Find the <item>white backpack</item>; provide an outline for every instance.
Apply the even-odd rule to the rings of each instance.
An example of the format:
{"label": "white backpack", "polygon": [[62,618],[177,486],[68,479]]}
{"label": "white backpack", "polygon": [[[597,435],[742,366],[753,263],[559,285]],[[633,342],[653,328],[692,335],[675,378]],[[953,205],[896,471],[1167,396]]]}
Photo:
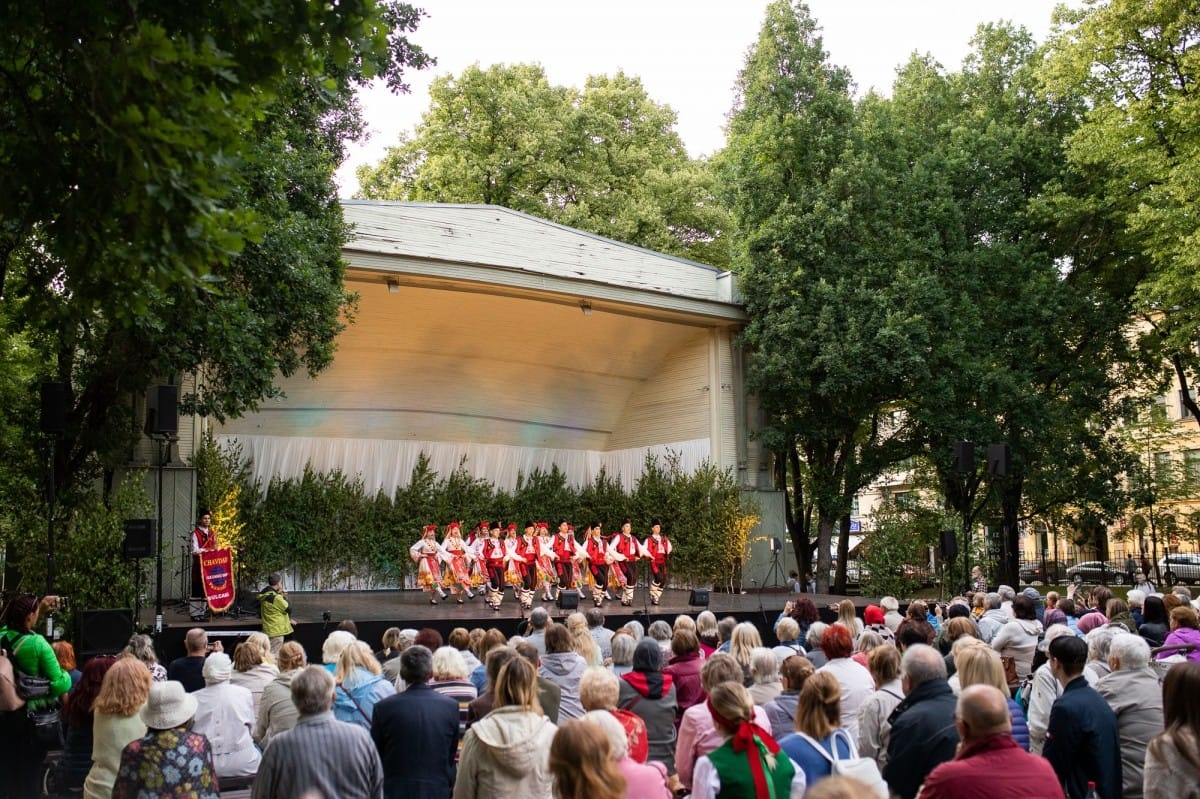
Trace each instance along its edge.
{"label": "white backpack", "polygon": [[[889,799],[889,790],[874,759],[858,757],[857,749],[849,734],[843,728],[834,732],[833,751],[832,755],[815,739],[802,732],[795,733],[831,763],[832,775],[842,775],[856,779],[871,789],[873,793],[881,799]],[[836,740],[840,735],[847,744],[851,755],[845,758],[840,757]]]}

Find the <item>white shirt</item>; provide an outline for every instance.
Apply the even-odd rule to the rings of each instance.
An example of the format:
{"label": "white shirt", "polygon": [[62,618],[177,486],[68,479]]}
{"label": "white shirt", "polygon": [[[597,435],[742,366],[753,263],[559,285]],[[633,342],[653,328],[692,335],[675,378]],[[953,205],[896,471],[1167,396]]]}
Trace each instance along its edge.
{"label": "white shirt", "polygon": [[849,658],[837,658],[829,661],[817,671],[833,673],[841,688],[841,700],[840,704],[842,725],[848,732],[852,741],[857,741],[859,736],[858,717],[861,706],[875,691],[874,681],[869,670]]}

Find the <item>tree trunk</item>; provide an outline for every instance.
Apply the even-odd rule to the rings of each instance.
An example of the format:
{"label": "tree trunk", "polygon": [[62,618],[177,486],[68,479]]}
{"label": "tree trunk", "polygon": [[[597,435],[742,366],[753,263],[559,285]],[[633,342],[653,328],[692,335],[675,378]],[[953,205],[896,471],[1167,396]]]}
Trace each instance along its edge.
{"label": "tree trunk", "polygon": [[837,546],[837,566],[833,594],[846,595],[846,578],[849,544],[850,517],[846,515],[840,519],[840,533]]}
{"label": "tree trunk", "polygon": [[815,573],[818,593],[829,593],[831,564],[830,546],[832,541],[832,535],[837,519],[818,510],[817,549],[817,569]]}

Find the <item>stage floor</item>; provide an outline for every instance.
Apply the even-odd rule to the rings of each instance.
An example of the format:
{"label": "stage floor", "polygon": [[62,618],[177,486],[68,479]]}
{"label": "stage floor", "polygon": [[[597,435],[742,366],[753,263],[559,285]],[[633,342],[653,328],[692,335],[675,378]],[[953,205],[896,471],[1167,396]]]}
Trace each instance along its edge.
{"label": "stage floor", "polygon": [[[317,654],[326,634],[346,618],[355,621],[359,638],[377,647],[387,627],[414,628],[432,627],[446,636],[453,628],[496,627],[508,635],[518,634],[526,616],[509,591],[500,611],[492,611],[478,596],[459,605],[451,598],[432,605],[427,594],[417,590],[390,591],[289,592],[290,614],[295,621],[296,637],[313,657]],[[164,608],[162,631],[157,636],[160,655],[166,660],[182,654],[182,640],[187,628],[202,627],[209,631],[210,638],[223,639],[226,650],[232,652],[231,644],[262,627],[256,612],[220,614],[202,622],[192,620],[188,609],[177,604]],[[708,609],[719,617],[733,616],[742,621],[751,621],[767,633],[788,599],[797,596],[780,587],[738,594],[710,592]],[[671,623],[681,612],[694,616],[705,608],[688,605],[689,590],[667,589],[658,607],[646,601],[643,589],[637,592],[633,606],[622,606],[619,601],[606,601],[601,609],[606,615],[606,628],[615,629],[632,618],[647,626],[658,618]],[[836,617],[829,607],[844,598],[850,598],[860,610],[875,599],[809,593],[826,622]],[[572,611],[558,608],[554,602],[543,602],[538,595],[533,607],[545,606],[554,619],[561,621]],[[155,629],[155,612],[153,607],[142,610],[138,621],[145,629]],[[581,595],[578,610],[583,611],[594,605]]]}

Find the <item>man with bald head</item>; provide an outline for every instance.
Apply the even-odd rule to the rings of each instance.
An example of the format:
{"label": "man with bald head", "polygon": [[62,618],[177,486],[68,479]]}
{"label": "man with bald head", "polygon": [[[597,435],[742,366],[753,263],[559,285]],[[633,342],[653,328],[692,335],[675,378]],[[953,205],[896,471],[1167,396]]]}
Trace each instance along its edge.
{"label": "man with bald head", "polygon": [[1026,753],[1011,736],[1011,721],[1005,696],[995,686],[978,684],[964,689],[957,702],[955,726],[961,739],[961,746],[955,759],[937,766],[928,776],[918,795],[920,799],[1064,799],[1064,794],[1052,767],[1045,759]]}

